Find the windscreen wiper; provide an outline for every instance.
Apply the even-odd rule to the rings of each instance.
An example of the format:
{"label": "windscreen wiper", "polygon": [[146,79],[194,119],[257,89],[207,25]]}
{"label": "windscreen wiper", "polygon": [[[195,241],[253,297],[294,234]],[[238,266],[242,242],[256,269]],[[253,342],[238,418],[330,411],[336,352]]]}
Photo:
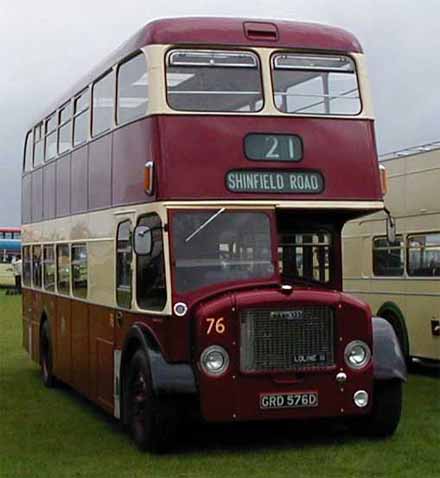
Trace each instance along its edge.
{"label": "windscreen wiper", "polygon": [[225,208],[222,208],[219,210],[211,216],[195,230],[188,236],[185,238],[184,242],[187,243],[192,239],[208,225],[214,220],[221,214],[225,211]]}

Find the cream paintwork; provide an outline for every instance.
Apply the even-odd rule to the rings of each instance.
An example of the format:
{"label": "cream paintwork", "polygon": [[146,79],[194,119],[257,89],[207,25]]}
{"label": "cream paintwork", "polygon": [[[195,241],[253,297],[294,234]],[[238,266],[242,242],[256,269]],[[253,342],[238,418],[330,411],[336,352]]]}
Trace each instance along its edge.
{"label": "cream paintwork", "polygon": [[[359,87],[361,94],[363,109],[359,115],[317,115],[301,113],[297,115],[282,113],[275,107],[272,88],[271,56],[277,52],[295,51],[294,50],[275,48],[262,48],[238,47],[233,50],[246,50],[255,52],[260,58],[263,83],[264,103],[262,110],[250,114],[252,116],[281,116],[290,117],[294,116],[327,118],[374,119],[370,88],[368,79],[365,55],[350,53],[356,64]],[[147,58],[149,82],[149,100],[148,115],[164,114],[181,115],[195,115],[218,116],[219,112],[198,112],[178,111],[171,109],[168,105],[166,97],[165,62],[166,53],[171,49],[177,47],[172,45],[150,45],[142,48]],[[243,116],[248,114],[241,112],[225,112],[221,115]],[[225,48],[220,45],[208,45],[204,48]]]}
{"label": "cream paintwork", "polygon": [[[344,289],[355,294],[370,303],[374,313],[386,302],[391,301],[399,305],[406,319],[410,343],[410,351],[412,355],[440,360],[440,338],[431,336],[431,319],[440,319],[440,278],[422,277],[418,278],[410,277],[406,273],[400,278],[381,278],[373,276],[372,265],[372,238],[385,235],[385,214],[380,212],[373,215],[348,223],[343,230],[344,274]],[[440,204],[436,193],[440,179],[440,149],[409,156],[395,158],[383,162],[389,174],[389,192],[385,199],[385,204],[396,219],[397,231],[406,240],[407,236],[415,233],[440,232]]]}
{"label": "cream paintwork", "polygon": [[[115,240],[117,225],[128,218],[135,224],[140,216],[148,213],[155,212],[161,217],[163,223],[167,223],[167,213],[169,209],[193,208],[211,208],[216,209],[223,207],[234,209],[271,209],[280,208],[303,209],[317,209],[370,210],[375,211],[380,210],[383,206],[382,202],[347,201],[248,201],[201,201],[161,202],[123,207],[112,208],[94,212],[75,215],[29,225],[23,225],[22,236],[22,242],[24,246],[37,244],[88,243],[88,274],[89,286],[87,302],[117,308],[115,292],[115,250],[116,244]],[[139,312],[149,312],[158,315],[170,315],[172,306],[171,301],[171,270],[169,252],[169,242],[168,233],[164,231],[164,245],[167,297],[166,305],[162,311],[145,311],[139,307],[133,294],[132,310]],[[134,292],[136,289],[136,275],[134,266],[132,279]]]}

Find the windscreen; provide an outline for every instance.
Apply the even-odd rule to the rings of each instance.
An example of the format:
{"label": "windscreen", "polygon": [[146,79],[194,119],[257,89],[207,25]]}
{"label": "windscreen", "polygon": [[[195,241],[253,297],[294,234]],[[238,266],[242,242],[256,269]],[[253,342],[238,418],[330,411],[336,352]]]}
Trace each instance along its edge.
{"label": "windscreen", "polygon": [[355,115],[361,112],[361,103],[354,60],[346,56],[292,54],[278,54],[273,57],[273,70],[274,98],[277,109],[285,113],[296,114],[331,115]]}
{"label": "windscreen", "polygon": [[166,75],[168,103],[174,110],[218,112],[252,112],[260,110],[263,105],[263,96],[259,62],[255,53],[213,50],[172,50],[167,57],[167,68]]}
{"label": "windscreen", "polygon": [[174,215],[172,226],[172,236],[175,266],[175,286],[177,292],[183,293],[211,285],[234,281],[244,281],[254,279],[262,279],[271,277],[274,272],[271,248],[271,233],[269,217],[265,214],[254,212],[228,212],[221,209],[217,211],[179,212]]}

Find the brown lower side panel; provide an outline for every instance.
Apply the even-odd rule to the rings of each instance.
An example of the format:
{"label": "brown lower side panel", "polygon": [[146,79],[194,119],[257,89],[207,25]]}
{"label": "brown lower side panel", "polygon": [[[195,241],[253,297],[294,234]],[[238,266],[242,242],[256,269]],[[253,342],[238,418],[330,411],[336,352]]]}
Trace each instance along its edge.
{"label": "brown lower side panel", "polygon": [[113,379],[114,364],[113,353],[115,346],[114,310],[109,308],[90,304],[69,298],[23,289],[23,345],[33,360],[39,363],[40,359],[39,345],[40,339],[40,328],[42,319],[47,318],[50,330],[53,355],[53,372],[56,377],[74,388],[89,399],[97,403],[112,414],[114,410]]}

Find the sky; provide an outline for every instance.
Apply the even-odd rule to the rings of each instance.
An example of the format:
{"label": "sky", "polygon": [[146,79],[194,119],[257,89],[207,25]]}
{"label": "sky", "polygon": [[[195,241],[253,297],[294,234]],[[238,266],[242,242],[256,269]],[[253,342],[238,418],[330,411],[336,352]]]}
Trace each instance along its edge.
{"label": "sky", "polygon": [[274,18],[322,23],[342,27],[354,33],[363,46],[367,59],[376,117],[376,130],[379,154],[429,142],[440,140],[440,93],[439,89],[440,65],[440,2],[435,0],[240,0],[203,1],[199,0],[156,2],[141,0],[128,0],[113,2],[106,0],[0,0],[0,225],[18,225],[20,221],[20,191],[23,142],[26,131],[45,109],[102,59],[122,43],[144,24],[155,18],[195,15],[238,16],[253,18]]}

